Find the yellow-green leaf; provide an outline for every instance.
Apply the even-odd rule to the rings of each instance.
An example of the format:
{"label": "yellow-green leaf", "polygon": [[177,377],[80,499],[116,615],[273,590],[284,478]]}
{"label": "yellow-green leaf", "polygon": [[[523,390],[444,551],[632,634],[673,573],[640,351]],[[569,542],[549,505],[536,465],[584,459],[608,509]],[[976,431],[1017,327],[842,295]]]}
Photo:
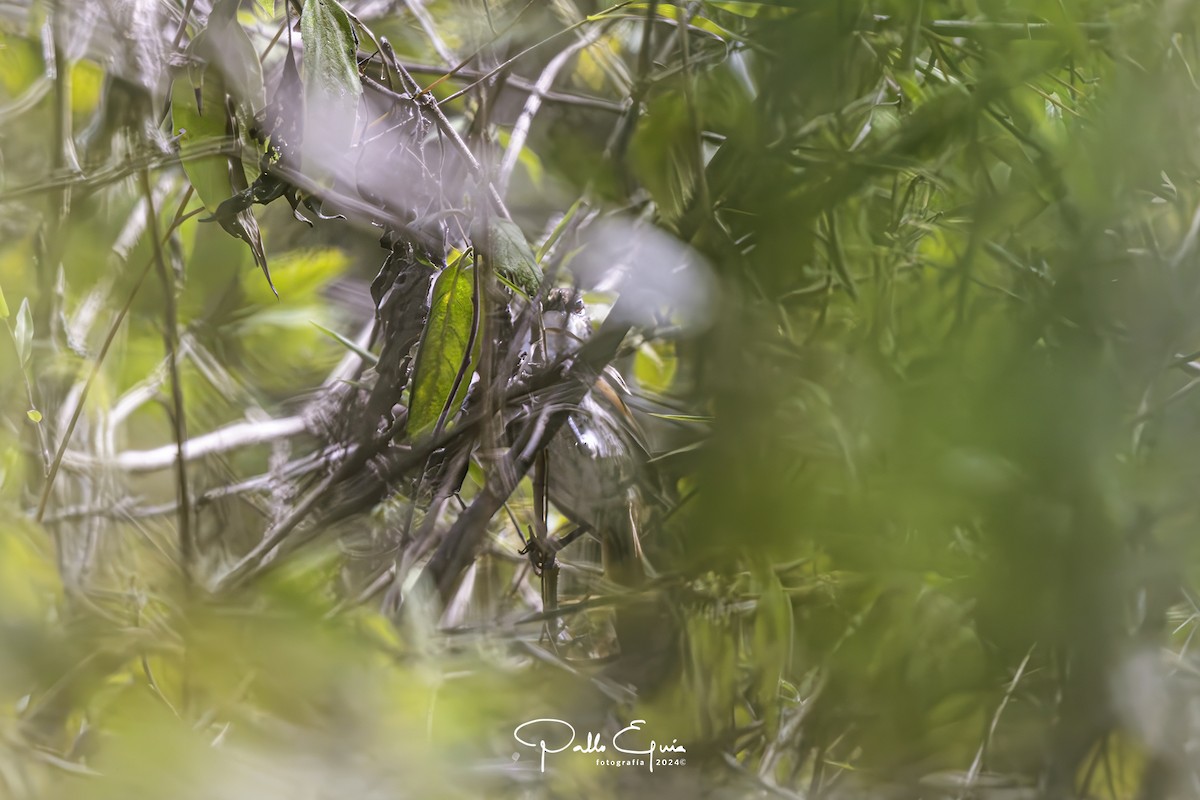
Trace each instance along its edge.
{"label": "yellow-green leaf", "polygon": [[472,350],[476,348],[476,332],[477,324],[474,293],[474,273],[467,254],[463,254],[441,272],[434,284],[433,298],[415,364],[408,427],[411,436],[415,437],[443,426],[463,400],[470,383],[474,360]]}
{"label": "yellow-green leaf", "polygon": [[171,97],[173,128],[180,145],[180,155],[184,170],[197,194],[210,212],[216,212],[219,205],[233,195],[228,156],[218,152],[222,143],[228,141],[223,82],[218,73],[210,70],[199,70],[196,74],[196,83],[186,74],[173,80]]}

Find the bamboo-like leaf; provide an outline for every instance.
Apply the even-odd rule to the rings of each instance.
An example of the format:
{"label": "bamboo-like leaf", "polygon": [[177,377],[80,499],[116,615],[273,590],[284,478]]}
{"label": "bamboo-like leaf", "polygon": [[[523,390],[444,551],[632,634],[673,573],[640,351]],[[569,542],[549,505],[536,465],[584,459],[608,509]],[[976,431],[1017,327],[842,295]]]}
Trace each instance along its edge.
{"label": "bamboo-like leaf", "polygon": [[583,205],[583,197],[576,200],[558,222],[544,243],[539,248],[534,258],[539,265],[551,248],[555,245]]}
{"label": "bamboo-like leaf", "polygon": [[339,333],[319,324],[315,321],[310,323],[323,333],[347,349],[359,356],[368,365],[373,366],[377,364],[379,360],[378,356]]}
{"label": "bamboo-like leaf", "polygon": [[646,119],[640,124],[632,142],[631,155],[647,188],[665,219],[674,221],[684,212],[694,193],[702,167],[696,160],[697,151],[693,143],[694,134],[684,98],[678,93],[660,95],[649,103]]}
{"label": "bamboo-like leaf", "polygon": [[32,353],[33,324],[29,301],[25,298],[20,307],[16,319],[13,335],[21,366],[27,365]]}
{"label": "bamboo-like leaf", "polygon": [[472,351],[477,349],[477,319],[474,294],[474,273],[467,254],[462,254],[444,270],[435,281],[432,301],[415,364],[408,427],[411,436],[415,437],[442,426],[463,400],[470,382],[474,357]]}
{"label": "bamboo-like leaf", "polygon": [[754,626],[754,651],[759,667],[758,681],[755,690],[756,698],[764,714],[768,735],[773,735],[777,729],[779,717],[779,705],[778,698],[780,684],[787,676],[790,663],[794,620],[791,604],[775,572],[770,569],[763,569],[760,578],[763,584],[763,590],[758,600]]}
{"label": "bamboo-like leaf", "polygon": [[2,287],[0,287],[0,319],[6,319],[11,315],[4,296]]}

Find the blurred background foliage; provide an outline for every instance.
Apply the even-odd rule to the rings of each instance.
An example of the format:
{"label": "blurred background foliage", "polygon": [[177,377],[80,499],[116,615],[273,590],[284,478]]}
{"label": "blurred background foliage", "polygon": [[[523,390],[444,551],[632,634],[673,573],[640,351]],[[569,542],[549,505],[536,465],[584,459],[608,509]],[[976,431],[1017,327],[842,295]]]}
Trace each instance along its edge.
{"label": "blurred background foliage", "polygon": [[[1200,614],[1195,601],[1200,362],[1200,98],[1197,6],[1180,0],[903,0],[631,2],[480,0],[348,0],[365,89],[383,37],[479,160],[546,270],[582,280],[590,244],[573,229],[555,250],[562,220],[628,218],[703,259],[712,275],[703,309],[684,319],[669,301],[631,331],[617,364],[652,435],[651,463],[670,487],[667,508],[641,530],[651,579],[636,592],[598,578],[589,541],[564,549],[561,609],[549,607],[512,526],[533,523],[535,486],[525,480],[491,522],[458,591],[447,599],[422,587],[414,527],[445,537],[492,473],[482,437],[455,502],[438,506],[401,481],[379,502],[295,531],[278,554],[231,587],[220,579],[300,504],[330,452],[321,399],[364,380],[360,359],[375,308],[369,287],[384,260],[374,219],[336,195],[337,175],[305,189],[348,218],[301,225],[280,202],[252,209],[278,300],[246,245],[209,220],[181,164],[169,82],[194,80],[184,49],[222,12],[246,33],[270,93],[285,72],[284,51],[309,54],[296,14],[339,14],[336,2],[0,1],[0,371],[0,767],[0,797],[782,796],[787,797],[1189,797],[1200,791],[1200,670],[1189,645]],[[610,734],[635,717],[688,747],[688,766],[649,772],[600,768],[564,753],[544,776],[528,750],[514,761],[513,727],[542,716]],[[613,647],[612,609],[651,598],[659,615]],[[181,431],[212,446],[185,461],[191,512],[180,515],[174,444]],[[262,145],[241,131],[239,178],[257,178]],[[375,88],[358,109],[363,131],[383,111]],[[382,175],[396,194],[418,193],[419,177]],[[639,264],[628,281],[654,283],[659,265]],[[613,298],[585,284],[596,310]],[[164,244],[158,258],[147,197]]]}

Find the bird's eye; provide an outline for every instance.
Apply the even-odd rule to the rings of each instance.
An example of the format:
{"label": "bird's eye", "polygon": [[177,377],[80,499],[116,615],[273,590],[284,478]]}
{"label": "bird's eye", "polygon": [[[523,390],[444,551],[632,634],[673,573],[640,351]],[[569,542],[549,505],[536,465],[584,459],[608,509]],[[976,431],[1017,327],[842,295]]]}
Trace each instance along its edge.
{"label": "bird's eye", "polygon": [[571,307],[571,312],[577,314],[584,312],[584,305],[583,300],[577,297],[574,300]]}

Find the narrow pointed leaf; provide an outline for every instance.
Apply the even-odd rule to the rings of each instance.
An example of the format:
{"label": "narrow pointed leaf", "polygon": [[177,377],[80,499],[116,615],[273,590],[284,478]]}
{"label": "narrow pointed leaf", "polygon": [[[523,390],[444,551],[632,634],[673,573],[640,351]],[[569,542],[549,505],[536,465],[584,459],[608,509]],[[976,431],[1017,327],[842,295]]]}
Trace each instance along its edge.
{"label": "narrow pointed leaf", "polygon": [[29,302],[26,298],[22,302],[17,315],[13,334],[19,359],[22,366],[27,365],[32,354],[33,322]]}

